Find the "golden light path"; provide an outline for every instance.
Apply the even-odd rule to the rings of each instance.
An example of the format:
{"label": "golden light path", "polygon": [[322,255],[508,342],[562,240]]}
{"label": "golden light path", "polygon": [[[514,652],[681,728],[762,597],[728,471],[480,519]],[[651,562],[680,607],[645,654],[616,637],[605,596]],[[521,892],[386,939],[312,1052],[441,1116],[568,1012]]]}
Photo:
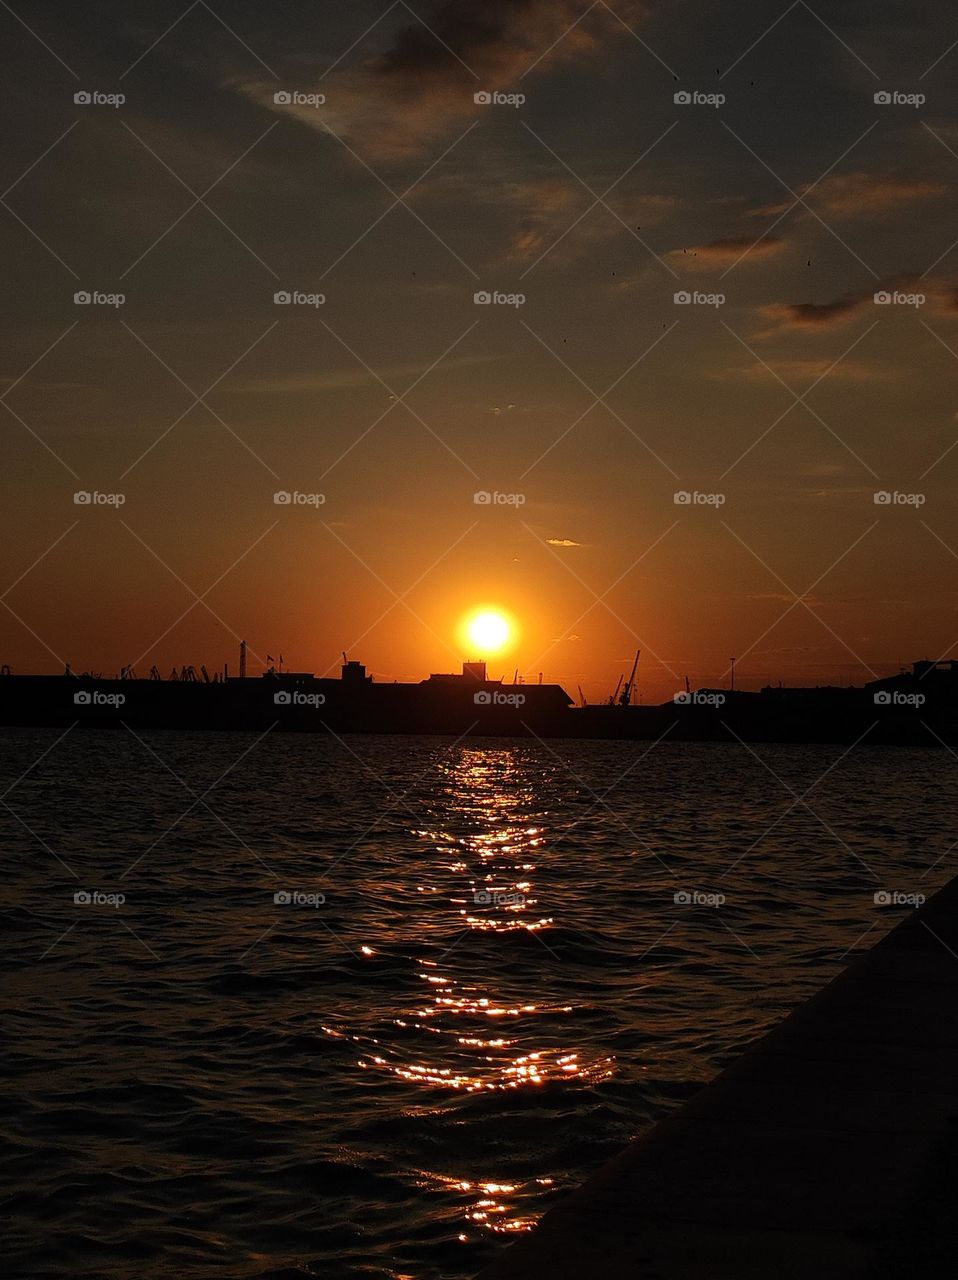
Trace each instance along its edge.
{"label": "golden light path", "polygon": [[[391,1078],[423,1092],[425,1107],[444,1111],[452,1094],[490,1097],[596,1085],[614,1077],[614,1058],[576,1040],[573,1006],[553,983],[551,1000],[536,996],[538,966],[562,963],[549,941],[556,923],[539,896],[539,863],[549,856],[549,830],[536,798],[536,775],[511,748],[461,748],[437,764],[437,784],[441,799],[414,833],[426,851],[409,896],[435,900],[434,910],[418,915],[418,926],[427,940],[433,926],[442,948],[435,958],[410,953],[421,988],[418,997],[407,992],[401,1007],[392,1009],[389,1024],[357,1031],[324,1026],[327,1035],[353,1043],[356,1067],[369,1077]],[[423,1185],[455,1195],[467,1232],[506,1234],[530,1230],[537,1219],[542,1188],[553,1183],[550,1177],[508,1178],[470,1168],[457,1176],[450,1170],[415,1170]],[[476,629],[488,645],[511,633],[509,620],[496,612],[497,623],[487,618]],[[506,982],[496,978],[495,939],[502,941],[502,953],[521,965],[519,975]],[[464,954],[469,936],[482,942],[490,969],[477,971]],[[537,941],[530,951],[516,951],[513,944],[524,935]],[[486,616],[484,610],[463,620],[463,627]],[[372,957],[379,949],[365,944],[360,953]]]}

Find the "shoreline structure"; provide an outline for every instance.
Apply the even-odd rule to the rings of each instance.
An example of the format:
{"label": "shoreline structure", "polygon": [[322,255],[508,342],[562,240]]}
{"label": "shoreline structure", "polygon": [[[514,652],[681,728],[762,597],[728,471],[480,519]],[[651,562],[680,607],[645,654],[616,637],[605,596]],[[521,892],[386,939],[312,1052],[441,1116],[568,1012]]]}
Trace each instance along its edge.
{"label": "shoreline structure", "polygon": [[61,675],[19,675],[0,667],[0,726],[249,731],[542,738],[809,743],[928,746],[958,745],[958,661],[916,661],[910,670],[857,687],[788,688],[770,685],[757,692],[734,689],[684,689],[659,705],[637,705],[635,673],[603,703],[577,706],[561,685],[489,678],[485,662],[465,662],[460,673],[436,673],[417,683],[375,682],[360,662],[344,660],[338,680],[271,666],[258,677],[246,676],[246,645],[240,649],[239,675],[185,666],[164,680],[156,667],[143,679],[129,666],[113,677],[68,669]]}

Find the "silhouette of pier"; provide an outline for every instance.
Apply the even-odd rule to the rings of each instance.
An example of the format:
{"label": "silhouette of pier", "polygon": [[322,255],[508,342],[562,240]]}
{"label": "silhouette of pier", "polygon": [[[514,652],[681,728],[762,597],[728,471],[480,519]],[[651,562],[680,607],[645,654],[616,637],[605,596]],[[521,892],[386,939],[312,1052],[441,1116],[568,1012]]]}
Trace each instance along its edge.
{"label": "silhouette of pier", "polygon": [[885,1280],[952,1275],[958,1237],[954,1209],[958,1180],[958,889],[956,879],[763,1038],[677,1112],[650,1129],[544,1217],[539,1226],[480,1273],[479,1280],[766,1280]]}

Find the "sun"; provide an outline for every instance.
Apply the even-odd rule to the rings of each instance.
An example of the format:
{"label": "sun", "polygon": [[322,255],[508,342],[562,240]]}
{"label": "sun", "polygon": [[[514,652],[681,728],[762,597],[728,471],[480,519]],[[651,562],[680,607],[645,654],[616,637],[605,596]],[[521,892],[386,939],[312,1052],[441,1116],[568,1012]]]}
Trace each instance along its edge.
{"label": "sun", "polygon": [[499,608],[491,606],[483,606],[466,615],[460,626],[460,635],[464,643],[468,645],[470,652],[484,656],[498,654],[505,650],[515,638],[516,628],[514,621],[506,612]]}

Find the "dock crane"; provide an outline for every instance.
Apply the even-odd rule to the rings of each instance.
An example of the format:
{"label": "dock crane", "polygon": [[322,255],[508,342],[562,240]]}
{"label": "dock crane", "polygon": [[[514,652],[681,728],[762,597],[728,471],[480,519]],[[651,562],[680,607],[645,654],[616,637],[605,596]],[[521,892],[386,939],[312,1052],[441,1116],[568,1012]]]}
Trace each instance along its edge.
{"label": "dock crane", "polygon": [[633,667],[629,679],[624,686],[618,700],[619,705],[625,707],[630,706],[635,688],[635,678],[641,650],[637,649]]}
{"label": "dock crane", "polygon": [[608,705],[612,706],[616,705],[620,689],[625,676],[621,674],[614,689],[608,700]]}
{"label": "dock crane", "polygon": [[581,685],[578,685],[577,687],[579,695],[579,703],[580,707],[584,707],[588,704],[582,690]]}

